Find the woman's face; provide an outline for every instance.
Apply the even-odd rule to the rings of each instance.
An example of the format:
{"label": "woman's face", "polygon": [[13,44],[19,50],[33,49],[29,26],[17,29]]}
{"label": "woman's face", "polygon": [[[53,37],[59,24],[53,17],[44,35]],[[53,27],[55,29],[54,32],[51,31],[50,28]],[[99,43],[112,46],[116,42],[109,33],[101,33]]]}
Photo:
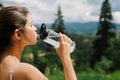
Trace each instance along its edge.
{"label": "woman's face", "polygon": [[30,15],[28,13],[27,19],[27,23],[26,23],[23,35],[23,39],[22,39],[25,44],[28,45],[32,45],[36,43],[37,41],[38,34],[37,33],[37,29],[32,23],[32,21]]}

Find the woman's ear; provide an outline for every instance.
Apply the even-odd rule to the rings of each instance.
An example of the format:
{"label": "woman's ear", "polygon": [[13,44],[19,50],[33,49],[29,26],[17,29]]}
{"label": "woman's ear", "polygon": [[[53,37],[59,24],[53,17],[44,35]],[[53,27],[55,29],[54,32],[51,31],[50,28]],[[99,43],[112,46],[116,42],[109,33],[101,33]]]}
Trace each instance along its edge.
{"label": "woman's ear", "polygon": [[20,30],[18,29],[17,28],[14,32],[13,36],[14,38],[15,39],[20,41],[22,38],[22,34]]}

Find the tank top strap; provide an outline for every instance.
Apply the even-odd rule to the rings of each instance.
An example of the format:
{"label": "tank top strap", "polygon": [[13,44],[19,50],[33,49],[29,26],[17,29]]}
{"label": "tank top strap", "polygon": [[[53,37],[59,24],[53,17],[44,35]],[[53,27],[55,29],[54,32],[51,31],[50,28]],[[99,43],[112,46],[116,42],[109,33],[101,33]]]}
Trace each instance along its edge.
{"label": "tank top strap", "polygon": [[13,71],[11,70],[10,69],[9,76],[9,80],[12,80],[13,74],[12,76]]}
{"label": "tank top strap", "polygon": [[14,66],[13,64],[9,72],[9,80],[13,80],[13,70]]}

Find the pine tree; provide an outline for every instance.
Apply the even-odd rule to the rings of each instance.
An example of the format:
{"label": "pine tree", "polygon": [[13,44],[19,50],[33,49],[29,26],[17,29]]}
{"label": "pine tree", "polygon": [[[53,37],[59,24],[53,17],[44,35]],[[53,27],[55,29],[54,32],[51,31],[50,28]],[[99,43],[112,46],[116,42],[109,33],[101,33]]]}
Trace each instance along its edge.
{"label": "pine tree", "polygon": [[63,17],[62,15],[61,8],[62,7],[58,6],[57,18],[53,24],[52,25],[52,29],[56,31],[57,32],[65,33],[64,32],[65,29]]}
{"label": "pine tree", "polygon": [[92,44],[93,44],[93,50],[94,48],[93,52],[94,50],[91,63],[91,67],[95,67],[94,66],[98,60],[99,61],[100,61],[102,56],[105,55],[107,56],[105,52],[110,45],[109,46],[109,41],[110,39],[115,37],[116,35],[116,29],[113,23],[112,22],[113,18],[111,12],[111,6],[109,2],[109,0],[105,0],[102,5],[101,10],[99,21],[98,26],[98,30],[96,34],[96,39],[94,40]]}
{"label": "pine tree", "polygon": [[0,3],[0,9],[4,6],[2,5],[4,4]]}

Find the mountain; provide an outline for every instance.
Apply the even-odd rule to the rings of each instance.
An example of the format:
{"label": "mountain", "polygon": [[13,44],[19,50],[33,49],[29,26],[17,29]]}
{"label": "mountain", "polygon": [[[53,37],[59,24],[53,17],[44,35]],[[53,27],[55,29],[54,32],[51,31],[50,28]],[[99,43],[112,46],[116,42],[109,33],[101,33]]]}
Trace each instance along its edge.
{"label": "mountain", "polygon": [[[97,30],[98,26],[98,22],[89,22],[85,23],[75,22],[66,22],[64,23],[65,25],[65,31],[72,33],[85,34],[89,34],[87,35],[94,34],[95,34]],[[117,32],[120,32],[120,24],[117,24],[115,23],[116,28]],[[46,24],[47,28],[50,28],[51,26],[51,24]],[[41,26],[38,24],[34,26],[39,27]]]}
{"label": "mountain", "polygon": [[97,22],[81,23],[77,22],[74,22],[70,23],[72,22],[67,22],[66,24],[65,22],[66,31],[68,32],[72,32],[86,34],[94,34],[96,32],[97,28],[96,25],[97,27]]}
{"label": "mountain", "polygon": [[[68,32],[72,32],[86,34],[95,34],[97,30],[98,26],[98,22],[89,22],[85,23],[73,22],[66,22],[65,25],[67,33]],[[114,23],[114,24],[116,27],[117,32],[120,32],[120,24],[118,24]]]}

